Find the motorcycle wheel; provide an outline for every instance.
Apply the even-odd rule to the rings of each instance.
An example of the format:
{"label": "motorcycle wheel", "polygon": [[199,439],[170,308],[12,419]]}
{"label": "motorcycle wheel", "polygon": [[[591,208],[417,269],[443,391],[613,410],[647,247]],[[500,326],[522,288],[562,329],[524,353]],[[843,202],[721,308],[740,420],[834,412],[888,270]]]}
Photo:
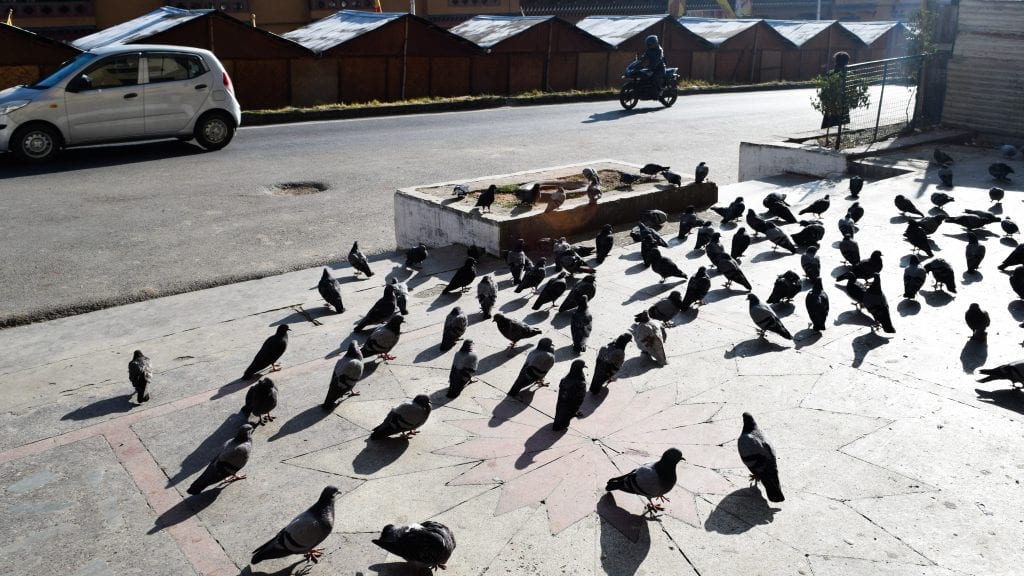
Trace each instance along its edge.
{"label": "motorcycle wheel", "polygon": [[671,107],[676,102],[678,95],[677,89],[673,86],[674,87],[668,87],[663,90],[658,99],[664,107]]}
{"label": "motorcycle wheel", "polygon": [[629,83],[621,87],[620,94],[620,103],[624,109],[629,110],[633,109],[637,104],[639,100],[634,83]]}

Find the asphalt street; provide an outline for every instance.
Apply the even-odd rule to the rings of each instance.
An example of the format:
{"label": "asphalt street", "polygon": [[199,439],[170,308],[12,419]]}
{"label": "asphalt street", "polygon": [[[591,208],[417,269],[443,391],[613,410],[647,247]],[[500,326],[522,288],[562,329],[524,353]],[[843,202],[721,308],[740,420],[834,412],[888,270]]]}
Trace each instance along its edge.
{"label": "asphalt street", "polygon": [[[812,89],[684,96],[670,110],[648,101],[625,113],[615,101],[538,106],[243,128],[225,150],[207,154],[193,144],[176,141],[100,147],[68,151],[54,163],[39,167],[18,165],[9,155],[0,156],[0,245],[4,264],[0,271],[0,325],[46,318],[342,260],[354,239],[369,253],[384,255],[393,251],[392,193],[399,187],[500,174],[607,158],[636,163],[657,162],[687,173],[701,160],[711,165],[711,179],[722,185],[736,182],[738,142],[793,135],[815,129],[820,118],[810,105]],[[327,186],[323,192],[298,195],[283,193],[274,186],[291,182],[314,182]]]}

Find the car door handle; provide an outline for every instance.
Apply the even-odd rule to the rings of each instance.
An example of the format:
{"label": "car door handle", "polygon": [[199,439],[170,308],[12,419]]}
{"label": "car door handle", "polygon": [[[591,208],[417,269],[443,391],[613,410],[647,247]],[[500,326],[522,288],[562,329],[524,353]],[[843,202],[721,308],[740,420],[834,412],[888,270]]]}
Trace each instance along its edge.
{"label": "car door handle", "polygon": [[136,93],[128,93],[124,95],[124,99],[130,99],[135,98],[139,95]]}
{"label": "car door handle", "polygon": [[202,90],[207,88],[207,85],[203,84],[201,84],[196,86],[195,85],[195,90]]}

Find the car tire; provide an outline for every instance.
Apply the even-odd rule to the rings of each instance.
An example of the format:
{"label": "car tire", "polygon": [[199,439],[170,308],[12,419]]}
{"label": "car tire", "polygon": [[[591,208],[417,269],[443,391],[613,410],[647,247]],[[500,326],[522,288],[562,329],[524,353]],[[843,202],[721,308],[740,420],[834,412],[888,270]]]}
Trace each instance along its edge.
{"label": "car tire", "polygon": [[37,123],[25,125],[16,131],[11,139],[9,148],[20,161],[31,163],[41,163],[49,161],[58,154],[63,144],[62,137],[57,129],[46,124]]}
{"label": "car tire", "polygon": [[232,139],[235,132],[235,125],[232,119],[227,114],[220,112],[210,112],[203,115],[197,122],[194,129],[194,138],[200,146],[207,150],[218,150],[228,145]]}

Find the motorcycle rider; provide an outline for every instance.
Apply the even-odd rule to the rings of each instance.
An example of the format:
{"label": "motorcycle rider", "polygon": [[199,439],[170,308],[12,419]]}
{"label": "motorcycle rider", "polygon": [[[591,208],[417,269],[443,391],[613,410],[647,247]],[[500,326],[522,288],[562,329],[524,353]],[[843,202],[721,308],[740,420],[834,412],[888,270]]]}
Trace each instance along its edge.
{"label": "motorcycle rider", "polygon": [[664,57],[664,52],[659,42],[657,35],[652,34],[645,38],[646,50],[639,60],[644,63],[651,76],[650,77],[655,89],[655,94],[660,94],[663,87],[663,79],[666,68]]}

